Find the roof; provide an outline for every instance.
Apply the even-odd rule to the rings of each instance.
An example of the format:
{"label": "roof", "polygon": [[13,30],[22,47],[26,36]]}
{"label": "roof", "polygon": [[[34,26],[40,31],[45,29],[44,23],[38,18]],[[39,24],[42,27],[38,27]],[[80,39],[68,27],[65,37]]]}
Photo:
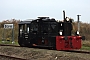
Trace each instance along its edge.
{"label": "roof", "polygon": [[30,21],[21,21],[17,24],[30,24],[32,22]]}

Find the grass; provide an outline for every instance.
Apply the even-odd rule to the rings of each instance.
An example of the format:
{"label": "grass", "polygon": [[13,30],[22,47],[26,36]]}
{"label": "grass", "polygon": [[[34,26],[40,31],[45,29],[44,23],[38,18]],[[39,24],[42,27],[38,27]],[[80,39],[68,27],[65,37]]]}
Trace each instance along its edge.
{"label": "grass", "polygon": [[90,50],[90,41],[89,40],[87,41],[82,41],[82,46],[81,50]]}
{"label": "grass", "polygon": [[81,50],[90,50],[90,47],[86,46],[82,46]]}
{"label": "grass", "polygon": [[0,44],[9,44],[18,45],[18,42],[17,41],[11,42],[13,41],[4,41],[0,40]]}

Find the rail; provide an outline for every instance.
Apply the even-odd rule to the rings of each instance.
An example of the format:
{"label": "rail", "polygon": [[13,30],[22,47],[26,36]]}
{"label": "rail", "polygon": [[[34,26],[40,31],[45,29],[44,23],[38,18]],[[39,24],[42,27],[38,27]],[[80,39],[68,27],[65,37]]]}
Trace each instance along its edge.
{"label": "rail", "polygon": [[10,59],[11,60],[11,59],[14,60],[27,60],[27,59],[15,57],[4,55],[0,54],[1,57]]}

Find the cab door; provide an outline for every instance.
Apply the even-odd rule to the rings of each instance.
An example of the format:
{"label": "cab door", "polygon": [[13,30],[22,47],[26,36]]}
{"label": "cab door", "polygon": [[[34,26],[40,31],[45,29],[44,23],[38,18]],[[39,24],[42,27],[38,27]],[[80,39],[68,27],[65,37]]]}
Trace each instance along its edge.
{"label": "cab door", "polygon": [[19,24],[19,28],[18,41],[20,46],[27,46],[30,41],[29,40],[30,38],[29,37],[30,33],[29,35],[30,31],[30,24]]}

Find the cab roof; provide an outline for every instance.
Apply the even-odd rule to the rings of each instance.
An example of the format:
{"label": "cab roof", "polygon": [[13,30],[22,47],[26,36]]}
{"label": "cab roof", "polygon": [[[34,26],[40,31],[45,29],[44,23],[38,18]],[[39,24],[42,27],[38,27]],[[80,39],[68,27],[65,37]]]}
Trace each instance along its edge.
{"label": "cab roof", "polygon": [[30,24],[32,22],[30,21],[21,21],[17,24]]}

